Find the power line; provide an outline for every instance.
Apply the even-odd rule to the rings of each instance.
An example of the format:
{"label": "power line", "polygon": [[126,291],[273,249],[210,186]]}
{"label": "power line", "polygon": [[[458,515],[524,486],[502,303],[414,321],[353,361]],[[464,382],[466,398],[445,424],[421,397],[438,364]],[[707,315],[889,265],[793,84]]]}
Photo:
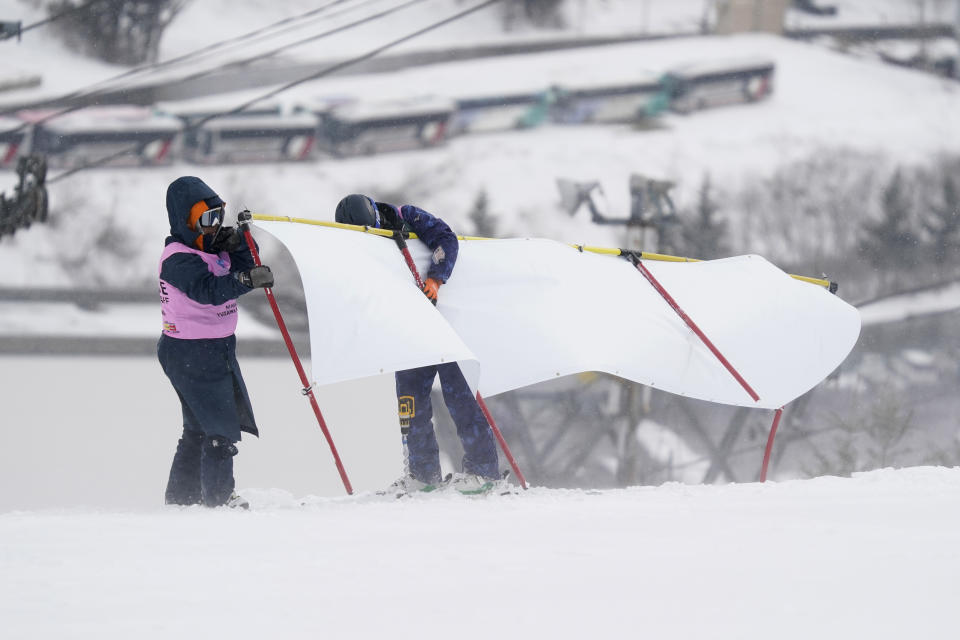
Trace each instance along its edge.
{"label": "power line", "polygon": [[[294,29],[299,28],[299,23],[321,15],[329,9],[336,6],[354,0],[334,0],[327,4],[296,16],[288,17],[266,26],[207,46],[170,59],[140,66],[129,70],[111,78],[98,82],[86,88],[60,97],[54,100],[61,101],[89,95],[95,95],[102,92],[93,92],[93,88],[110,84],[137,74],[157,71],[213,52],[239,43],[248,44],[254,41],[269,38]],[[381,0],[366,0],[327,17],[333,17],[359,8],[363,6]],[[268,32],[284,26],[288,27],[275,33]],[[122,86],[113,88],[114,91],[122,89]]]}
{"label": "power line", "polygon": [[[246,102],[231,110],[207,116],[197,121],[193,126],[198,127],[214,119],[237,114],[262,101],[268,99],[299,85],[328,75],[347,67],[367,60],[387,50],[495,4],[502,0],[486,0],[479,4],[385,44],[359,56],[332,65],[320,71],[289,83]],[[52,184],[86,169],[95,168],[136,150],[138,145],[132,146],[87,164],[66,171],[48,180],[46,184]]]}
{"label": "power line", "polygon": [[[110,84],[138,73],[151,71],[191,59],[196,56],[206,54],[223,47],[258,36],[276,27],[314,17],[330,8],[352,0],[335,0],[327,4],[297,16],[289,17],[267,26],[199,49],[170,60],[141,66],[67,94],[25,107],[0,111],[0,115],[11,115],[24,108],[36,108],[44,104],[64,102],[82,97],[95,98],[104,94],[103,90],[94,91],[95,88]],[[41,124],[55,118],[75,111],[88,105],[78,104],[48,115],[31,123],[25,123],[13,130],[14,132],[22,130],[31,125]],[[379,0],[367,0],[346,10],[350,11]],[[122,90],[121,86],[113,88],[113,91]]]}
{"label": "power line", "polygon": [[329,30],[285,45],[272,50],[254,55],[243,59],[232,61],[228,63],[178,79],[179,83],[201,78],[232,67],[244,66],[253,62],[270,57],[289,49],[333,35],[382,18],[425,1],[426,0],[408,0],[403,3],[394,7],[370,15],[356,21],[339,26]]}
{"label": "power line", "polygon": [[251,100],[228,112],[210,115],[199,122],[200,125],[216,118],[232,115],[239,113],[253,105],[299,85],[333,73],[344,68],[367,60],[389,49],[453,22],[496,3],[501,0],[487,0],[480,4],[435,23],[374,49],[367,53],[333,65],[325,69],[298,80],[293,81]]}

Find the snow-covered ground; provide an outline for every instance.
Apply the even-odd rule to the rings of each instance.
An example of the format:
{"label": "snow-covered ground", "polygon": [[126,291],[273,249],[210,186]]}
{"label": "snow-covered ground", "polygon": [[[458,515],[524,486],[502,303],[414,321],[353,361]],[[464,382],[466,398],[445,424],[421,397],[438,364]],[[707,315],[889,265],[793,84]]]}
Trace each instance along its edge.
{"label": "snow-covered ground", "polygon": [[889,322],[895,322],[905,320],[918,313],[946,313],[960,311],[960,283],[954,283],[947,286],[924,290],[902,296],[896,296],[874,301],[859,308],[864,326]]}
{"label": "snow-covered ground", "polygon": [[690,487],[676,484],[602,492],[532,490],[523,495],[471,499],[456,495],[430,495],[401,500],[374,497],[301,499],[276,490],[249,492],[253,511],[147,507],[131,510],[11,512],[0,515],[0,630],[5,638],[361,638],[608,638],[621,637],[754,639],[867,638],[874,640],[911,638],[948,639],[956,636],[960,469],[916,468],[783,483]]}

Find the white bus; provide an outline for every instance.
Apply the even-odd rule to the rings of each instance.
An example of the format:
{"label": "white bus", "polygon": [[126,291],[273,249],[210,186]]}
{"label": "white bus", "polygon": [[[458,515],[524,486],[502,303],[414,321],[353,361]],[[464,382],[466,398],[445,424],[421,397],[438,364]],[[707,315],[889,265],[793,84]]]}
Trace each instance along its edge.
{"label": "white bus", "polygon": [[688,113],[695,110],[731,104],[753,102],[769,96],[773,90],[775,63],[769,60],[738,60],[736,61],[719,61],[703,64],[690,65],[674,69],[665,74],[662,80],[664,87],[670,97],[671,109],[679,113]]}
{"label": "white bus", "polygon": [[306,161],[314,158],[318,119],[311,114],[294,112],[293,105],[276,100],[256,103],[239,113],[226,115],[234,108],[255,98],[257,92],[247,91],[157,104],[162,113],[180,118],[184,125],[183,157],[188,161],[205,164],[256,162]]}
{"label": "white bus", "polygon": [[[46,155],[49,166],[57,168],[72,168],[90,165],[101,166],[154,166],[170,164],[177,155],[183,124],[176,118],[155,113],[149,108],[133,106],[87,107],[86,108],[47,120],[44,112],[23,112],[19,114],[25,121],[33,123],[30,146],[32,152]],[[115,155],[106,163],[104,159]]]}
{"label": "white bus", "polygon": [[544,97],[541,91],[519,94],[460,97],[456,99],[456,110],[450,121],[448,135],[456,135],[511,130],[535,126],[542,118],[537,115],[542,108]]}
{"label": "white bus", "polygon": [[243,115],[219,117],[195,126],[188,124],[185,132],[183,150],[185,159],[192,162],[208,164],[252,162],[306,161],[314,159],[318,124],[317,118],[311,114],[298,113],[283,115]]}
{"label": "white bus", "polygon": [[445,142],[450,120],[456,108],[453,100],[429,98],[423,99],[355,103],[334,107],[320,113],[320,128],[318,142],[322,149],[336,156],[367,155],[383,152],[405,150],[436,146]]}
{"label": "white bus", "polygon": [[554,96],[553,112],[555,121],[563,123],[626,123],[633,122],[658,114],[664,107],[663,89],[659,78],[653,74],[643,74],[632,81],[584,80],[574,83],[565,83],[552,89]]}

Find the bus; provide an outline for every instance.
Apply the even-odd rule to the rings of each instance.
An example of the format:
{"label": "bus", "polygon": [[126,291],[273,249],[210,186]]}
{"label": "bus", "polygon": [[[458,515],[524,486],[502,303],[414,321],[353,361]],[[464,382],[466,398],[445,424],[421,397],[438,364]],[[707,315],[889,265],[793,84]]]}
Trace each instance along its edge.
{"label": "bus", "polygon": [[215,118],[198,125],[186,124],[183,147],[184,159],[202,164],[256,162],[300,162],[313,160],[317,133],[318,121],[315,116],[305,113],[290,114],[236,115]]}
{"label": "bus", "polygon": [[772,94],[775,68],[775,63],[769,60],[759,59],[757,60],[719,61],[680,67],[666,73],[662,79],[664,91],[669,95],[671,110],[683,114],[702,109],[724,105],[753,102],[764,98]]}
{"label": "bus", "polygon": [[47,119],[50,113],[36,112],[23,112],[19,114],[25,121],[33,123],[30,146],[32,152],[46,155],[49,167],[68,169],[89,165],[118,167],[129,166],[157,166],[170,164],[179,152],[178,146],[183,125],[178,119],[155,113],[149,108],[133,106],[88,107],[88,108]]}
{"label": "bus", "polygon": [[583,80],[575,84],[565,84],[551,88],[553,94],[552,119],[559,123],[575,124],[586,123],[629,123],[657,115],[666,108],[667,102],[660,79],[656,75],[648,74],[630,81],[619,82],[606,80],[596,81]]}
{"label": "bus", "polygon": [[320,123],[318,145],[325,151],[335,156],[368,155],[384,152],[415,149],[436,146],[445,142],[449,123],[456,107],[452,99],[424,99],[353,103],[330,108],[319,113]]}
{"label": "bus", "polygon": [[295,112],[293,104],[277,100],[256,102],[239,113],[230,113],[237,105],[250,102],[257,92],[247,91],[159,103],[157,107],[160,112],[177,118],[183,122],[184,128],[182,151],[185,160],[201,164],[256,162],[305,161],[313,159],[318,121],[315,116]]}
{"label": "bus", "polygon": [[541,120],[535,116],[538,108],[543,102],[543,94],[539,92],[508,95],[463,97],[455,99],[456,109],[448,126],[448,135],[458,135],[498,131],[504,131],[535,126]]}

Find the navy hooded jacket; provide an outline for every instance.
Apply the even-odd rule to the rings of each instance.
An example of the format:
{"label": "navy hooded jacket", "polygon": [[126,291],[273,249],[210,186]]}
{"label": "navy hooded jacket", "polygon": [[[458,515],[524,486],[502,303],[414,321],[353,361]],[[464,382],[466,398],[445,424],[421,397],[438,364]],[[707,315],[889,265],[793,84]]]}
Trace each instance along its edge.
{"label": "navy hooded jacket", "polygon": [[[258,434],[249,397],[236,356],[236,336],[208,339],[180,339],[162,335],[158,344],[158,360],[181,400],[184,428],[210,436],[219,435],[234,441],[240,440],[241,431]],[[160,277],[198,303],[218,305],[253,290],[231,276],[214,276],[200,257],[191,253],[175,253],[162,262]],[[171,234],[165,244],[179,242],[192,247],[199,234],[188,227],[189,212],[193,205],[202,200],[211,208],[224,203],[222,199],[199,178],[188,176],[176,179],[168,188],[166,202]],[[231,273],[249,270],[255,263],[246,244],[231,254]]]}
{"label": "navy hooded jacket", "polygon": [[442,283],[446,282],[452,274],[458,255],[459,243],[456,235],[443,220],[414,205],[404,205],[399,208],[401,217],[406,226],[422,241],[430,248],[433,254],[426,278],[432,278]]}

